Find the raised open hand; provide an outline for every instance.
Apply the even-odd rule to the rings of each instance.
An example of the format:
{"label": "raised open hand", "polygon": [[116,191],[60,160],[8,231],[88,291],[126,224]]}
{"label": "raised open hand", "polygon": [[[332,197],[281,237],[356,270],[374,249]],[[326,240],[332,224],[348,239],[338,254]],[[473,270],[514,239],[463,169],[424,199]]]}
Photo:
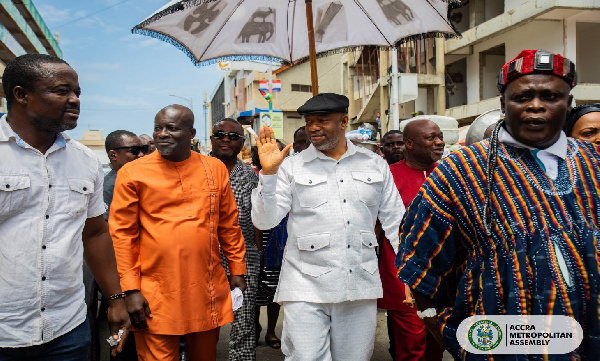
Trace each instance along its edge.
{"label": "raised open hand", "polygon": [[279,167],[287,155],[293,144],[287,145],[284,149],[280,151],[274,135],[273,129],[265,125],[260,129],[260,139],[255,134],[256,145],[257,143],[259,157],[262,168],[261,172],[265,175],[271,175],[276,174]]}

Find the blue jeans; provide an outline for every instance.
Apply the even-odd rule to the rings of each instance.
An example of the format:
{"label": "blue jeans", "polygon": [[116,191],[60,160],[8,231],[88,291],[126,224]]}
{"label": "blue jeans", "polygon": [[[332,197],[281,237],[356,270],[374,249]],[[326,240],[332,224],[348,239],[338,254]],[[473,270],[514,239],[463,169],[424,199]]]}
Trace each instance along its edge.
{"label": "blue jeans", "polygon": [[16,348],[0,348],[0,361],[86,361],[88,350],[90,343],[90,329],[87,317],[85,322],[66,334],[59,337],[51,341],[40,345]]}

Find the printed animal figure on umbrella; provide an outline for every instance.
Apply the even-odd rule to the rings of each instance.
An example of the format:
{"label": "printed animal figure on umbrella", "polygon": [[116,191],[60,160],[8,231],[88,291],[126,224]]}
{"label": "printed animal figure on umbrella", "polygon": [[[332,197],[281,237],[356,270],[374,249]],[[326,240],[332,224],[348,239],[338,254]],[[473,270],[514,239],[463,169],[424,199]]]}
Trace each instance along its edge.
{"label": "printed animal figure on umbrella", "polygon": [[[242,44],[251,42],[251,37],[258,34],[256,43],[264,43],[270,40],[274,34],[274,28],[275,12],[273,8],[269,8],[259,7],[253,14],[240,32],[238,39],[241,39]],[[273,21],[267,22],[265,19],[273,14]],[[256,21],[256,19],[262,19],[262,21]]]}
{"label": "printed animal figure on umbrella", "polygon": [[209,3],[203,4],[197,7],[185,20],[183,24],[183,29],[193,35],[199,34],[208,28],[221,12],[223,7],[226,6],[226,2],[221,3],[221,1],[218,1],[214,3]]}
{"label": "printed animal figure on umbrella", "polygon": [[408,22],[412,21],[414,17],[412,10],[403,1],[399,0],[378,0],[378,3],[387,19],[396,25],[401,25],[402,21],[398,19],[400,15]]}

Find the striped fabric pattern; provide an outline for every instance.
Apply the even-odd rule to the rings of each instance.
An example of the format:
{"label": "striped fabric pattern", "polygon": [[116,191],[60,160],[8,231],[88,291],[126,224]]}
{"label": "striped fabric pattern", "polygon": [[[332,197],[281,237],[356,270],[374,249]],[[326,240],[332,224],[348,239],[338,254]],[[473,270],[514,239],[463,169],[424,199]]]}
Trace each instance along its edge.
{"label": "striped fabric pattern", "polygon": [[[456,330],[461,321],[472,315],[491,314],[569,315],[579,321],[586,333],[582,346],[571,355],[553,355],[550,359],[581,359],[600,360],[600,320],[599,316],[600,256],[598,242],[600,238],[600,146],[569,139],[567,160],[559,159],[559,176],[553,181],[547,176],[528,150],[500,144],[496,171],[494,175],[492,204],[493,236],[488,240],[485,235],[484,222],[485,167],[489,143],[484,141],[452,153],[430,176],[409,208],[401,230],[401,244],[396,263],[399,268],[399,278],[412,288],[434,299],[438,305],[439,323],[450,352],[463,359],[498,359],[487,355],[471,355],[461,350],[456,338]],[[510,360],[529,359],[523,355]]]}

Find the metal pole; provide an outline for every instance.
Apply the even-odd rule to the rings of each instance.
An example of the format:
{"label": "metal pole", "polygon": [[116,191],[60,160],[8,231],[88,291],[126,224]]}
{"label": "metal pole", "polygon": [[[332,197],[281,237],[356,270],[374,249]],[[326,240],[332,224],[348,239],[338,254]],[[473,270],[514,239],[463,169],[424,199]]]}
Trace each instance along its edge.
{"label": "metal pole", "polygon": [[399,130],[399,102],[398,97],[399,93],[398,68],[398,56],[397,47],[393,47],[392,52],[392,116],[391,129],[395,130]]}
{"label": "metal pole", "polygon": [[306,8],[306,14],[308,35],[309,45],[309,52],[311,72],[311,77],[312,91],[314,97],[318,94],[318,75],[317,71],[316,50],[314,34],[313,16],[312,5],[312,0],[305,0]]}

